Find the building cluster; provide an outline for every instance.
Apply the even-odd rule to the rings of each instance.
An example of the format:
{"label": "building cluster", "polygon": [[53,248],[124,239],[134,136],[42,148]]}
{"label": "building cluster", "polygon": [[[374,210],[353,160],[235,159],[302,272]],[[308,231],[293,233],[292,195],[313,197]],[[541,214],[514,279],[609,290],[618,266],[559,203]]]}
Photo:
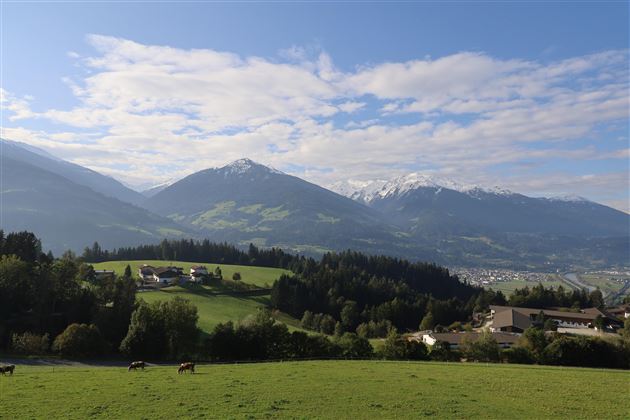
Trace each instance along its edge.
{"label": "building cluster", "polygon": [[505,269],[475,268],[452,268],[450,273],[457,275],[461,281],[477,286],[491,286],[496,283],[512,281],[520,281],[536,283],[550,281],[550,273],[522,271],[516,271]]}
{"label": "building cluster", "polygon": [[208,271],[206,267],[201,265],[192,266],[189,273],[184,273],[183,267],[167,266],[155,267],[145,264],[138,268],[138,274],[141,280],[145,283],[154,283],[162,285],[166,285],[177,284],[187,282],[202,283],[208,275]]}
{"label": "building cluster", "polygon": [[[630,317],[630,305],[620,305],[620,306],[603,310],[596,308],[586,308],[577,312],[555,309],[538,309],[504,306],[490,306],[490,313],[487,318],[484,326],[488,328],[492,336],[502,348],[508,348],[517,343],[522,333],[528,328],[541,323],[541,317],[545,320],[551,320],[559,333],[566,333],[584,335],[611,334],[623,327],[623,320]],[[447,332],[421,331],[411,335],[409,339],[422,342],[431,347],[438,341],[448,343],[452,349],[456,349],[465,341],[474,342],[481,336],[481,332]]]}

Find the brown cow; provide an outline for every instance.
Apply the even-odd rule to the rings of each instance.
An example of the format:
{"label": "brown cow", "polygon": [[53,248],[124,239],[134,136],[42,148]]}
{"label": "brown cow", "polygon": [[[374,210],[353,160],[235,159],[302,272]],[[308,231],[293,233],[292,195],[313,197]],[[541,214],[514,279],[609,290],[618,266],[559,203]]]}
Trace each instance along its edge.
{"label": "brown cow", "polygon": [[194,374],[195,370],[195,364],[191,362],[186,362],[181,364],[178,370],[178,374],[179,374],[185,373],[186,370],[190,370],[191,374]]}
{"label": "brown cow", "polygon": [[133,369],[135,371],[139,368],[143,371],[146,365],[144,361],[135,361],[131,363],[128,368],[128,371],[130,371]]}
{"label": "brown cow", "polygon": [[9,372],[12,376],[15,368],[15,365],[11,365],[13,364],[9,365],[6,365],[0,366],[0,372],[3,375],[8,372],[8,374]]}

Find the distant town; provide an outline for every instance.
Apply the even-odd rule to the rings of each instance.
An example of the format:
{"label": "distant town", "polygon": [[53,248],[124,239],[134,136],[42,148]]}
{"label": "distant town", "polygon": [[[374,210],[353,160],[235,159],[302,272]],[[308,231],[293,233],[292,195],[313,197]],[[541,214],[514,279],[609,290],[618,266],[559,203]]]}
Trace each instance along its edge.
{"label": "distant town", "polygon": [[516,271],[507,269],[455,267],[449,270],[459,277],[460,281],[473,285],[504,291],[511,291],[517,288],[521,288],[541,283],[547,287],[561,285],[566,288],[585,288],[591,290],[599,288],[606,294],[613,296],[620,295],[630,289],[630,267],[625,267],[621,269],[614,269],[591,271],[576,273],[524,271]]}

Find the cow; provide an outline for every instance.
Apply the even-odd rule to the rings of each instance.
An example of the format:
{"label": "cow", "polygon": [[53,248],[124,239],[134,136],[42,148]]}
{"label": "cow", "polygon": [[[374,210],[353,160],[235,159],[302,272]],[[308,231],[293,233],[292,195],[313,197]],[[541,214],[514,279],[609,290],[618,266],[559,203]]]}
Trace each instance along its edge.
{"label": "cow", "polygon": [[144,361],[135,361],[131,363],[128,368],[128,371],[130,371],[133,369],[135,371],[139,368],[143,371],[146,365]]}
{"label": "cow", "polygon": [[178,374],[186,373],[185,372],[186,370],[190,370],[190,374],[194,374],[195,370],[195,364],[191,362],[186,362],[181,364],[178,370]]}
{"label": "cow", "polygon": [[15,368],[15,365],[11,365],[13,364],[9,365],[6,365],[0,366],[0,372],[3,375],[8,372],[8,374],[9,372],[12,376]]}

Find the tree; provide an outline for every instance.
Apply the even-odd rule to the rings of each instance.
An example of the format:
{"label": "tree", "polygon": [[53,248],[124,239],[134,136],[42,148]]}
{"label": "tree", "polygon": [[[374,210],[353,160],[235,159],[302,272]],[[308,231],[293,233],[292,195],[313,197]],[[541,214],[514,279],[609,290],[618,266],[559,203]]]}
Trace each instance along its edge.
{"label": "tree", "polygon": [[464,339],[461,345],[461,350],[462,354],[466,359],[475,361],[486,362],[498,362],[500,359],[500,349],[496,340],[489,331],[483,331],[476,340],[470,340]]}
{"label": "tree", "polygon": [[301,320],[301,326],[306,329],[313,329],[313,314],[312,312],[307,310],[308,311],[305,311]]}
{"label": "tree", "polygon": [[431,312],[427,312],[427,313],[423,318],[420,324],[420,330],[432,330],[434,326],[435,325],[433,316]]}
{"label": "tree", "polygon": [[334,342],[341,348],[341,356],[349,358],[367,358],[371,357],[373,353],[373,349],[368,340],[355,334],[346,332],[343,335],[336,337]]}
{"label": "tree", "polygon": [[535,358],[531,351],[528,348],[519,346],[514,346],[503,351],[503,357],[507,363],[522,364],[531,364],[535,362]]}
{"label": "tree", "polygon": [[70,325],[60,334],[55,339],[52,347],[53,351],[57,352],[66,357],[85,357],[96,356],[102,354],[105,345],[99,330],[95,325],[79,324],[75,323]]}
{"label": "tree", "polygon": [[22,334],[13,334],[11,341],[11,348],[14,352],[27,355],[40,355],[48,352],[50,345],[49,335],[47,334],[40,335],[29,332],[26,332]]}
{"label": "tree", "polygon": [[400,335],[393,329],[388,335],[384,343],[379,352],[380,356],[386,359],[393,360],[425,360],[429,359],[427,347],[423,343],[412,340],[408,340]]}
{"label": "tree", "polygon": [[197,326],[198,316],[196,307],[187,300],[176,296],[173,300],[161,302],[160,308],[164,321],[164,329],[167,341],[167,350],[169,357],[174,358],[182,354],[191,354],[194,350],[199,333]]}
{"label": "tree", "polygon": [[601,331],[603,331],[604,327],[605,326],[603,316],[602,318],[601,314],[598,314],[593,322],[594,327],[598,330]]}
{"label": "tree", "polygon": [[543,330],[546,331],[555,331],[557,330],[557,326],[556,322],[552,319],[551,318],[547,318],[544,322],[543,326]]}
{"label": "tree", "polygon": [[530,350],[537,361],[542,361],[543,356],[546,345],[547,346],[548,342],[544,331],[540,329],[532,327],[528,327],[524,332],[520,340],[522,346]]}
{"label": "tree", "polygon": [[241,280],[241,276],[240,272],[234,272],[232,276],[232,280],[236,281],[240,281]]}
{"label": "tree", "polygon": [[132,277],[132,273],[130,265],[128,264],[125,269],[124,272],[124,277],[128,279],[131,279]]}
{"label": "tree", "polygon": [[625,339],[630,339],[630,317],[629,317],[625,319],[624,323],[624,327],[622,333],[623,337],[627,338]]}
{"label": "tree", "polygon": [[319,325],[319,330],[323,333],[329,335],[333,334],[335,329],[336,323],[337,321],[330,315],[326,314],[322,316],[321,321]]}
{"label": "tree", "polygon": [[341,312],[341,321],[342,325],[346,331],[351,331],[355,329],[358,324],[360,314],[358,306],[355,301],[346,301]]}
{"label": "tree", "polygon": [[177,297],[169,301],[160,301],[149,304],[141,302],[132,314],[128,332],[122,341],[120,347],[120,351],[131,356],[146,358],[175,358],[181,355],[189,355],[195,351],[199,331],[196,325],[198,317],[197,308],[188,301],[179,297]]}
{"label": "tree", "polygon": [[451,349],[450,343],[443,341],[439,340],[434,343],[432,347],[429,355],[432,360],[441,361],[455,361],[459,360],[459,353]]}

